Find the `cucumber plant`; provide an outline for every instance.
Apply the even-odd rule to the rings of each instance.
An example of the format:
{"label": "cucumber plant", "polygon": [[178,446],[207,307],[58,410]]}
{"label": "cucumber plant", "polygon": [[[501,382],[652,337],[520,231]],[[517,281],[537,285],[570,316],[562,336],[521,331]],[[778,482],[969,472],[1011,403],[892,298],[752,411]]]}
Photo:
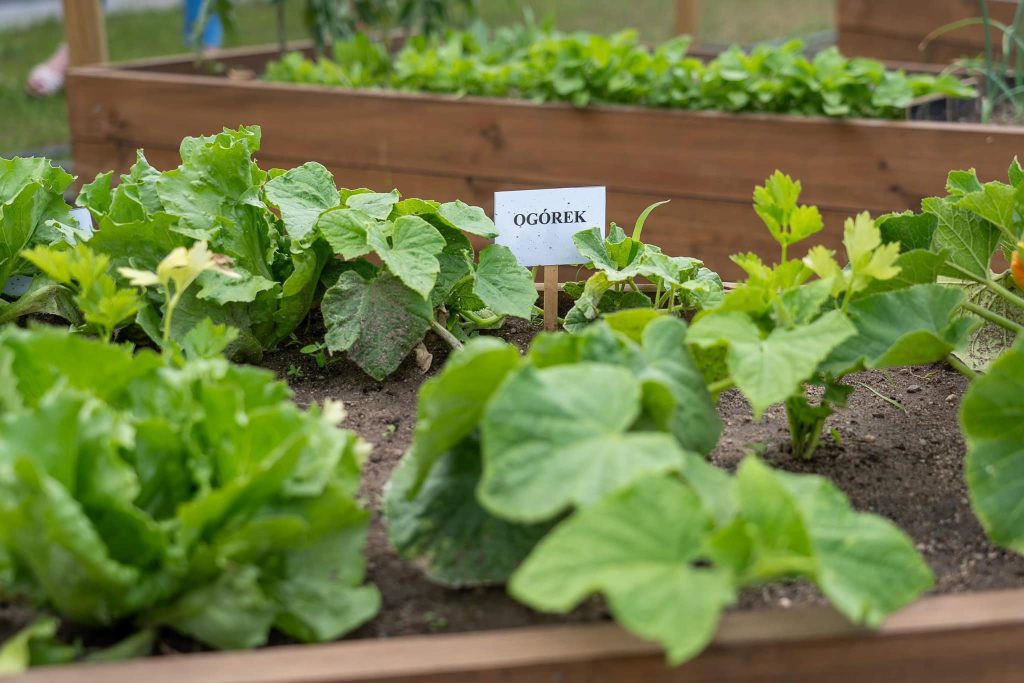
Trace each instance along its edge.
{"label": "cucumber plant", "polygon": [[753,456],[745,460],[733,476],[705,461],[723,428],[704,380],[688,348],[685,322],[646,308],[611,313],[577,335],[541,334],[523,358],[515,348],[493,339],[472,340],[421,392],[413,446],[393,475],[384,500],[391,541],[403,557],[416,560],[436,582],[456,586],[509,581],[509,592],[538,611],[567,612],[594,592],[604,594],[614,617],[626,628],[665,647],[670,662],[679,663],[699,653],[711,639],[722,611],[736,600],[742,587],[798,577],[813,581],[851,621],[872,626],[932,586],[933,576],[907,536],[882,517],[854,512],[845,497],[825,478],[778,473]]}
{"label": "cucumber plant", "polygon": [[[622,228],[612,222],[607,239],[603,239],[597,227],[574,234],[573,240],[580,254],[589,260],[586,267],[597,271],[584,282],[566,283],[565,289],[576,301],[564,320],[564,328],[570,332],[578,332],[604,314],[631,308],[650,308],[679,315],[717,306],[724,296],[721,278],[698,260],[687,257],[670,257],[655,245],[642,242],[641,237],[646,221],[655,209],[666,202],[660,202],[650,206],[638,217],[631,235],[627,237]],[[642,291],[639,278],[654,286],[653,294]]]}
{"label": "cucumber plant", "polygon": [[455,349],[478,330],[498,329],[509,316],[530,320],[538,294],[530,271],[520,266],[509,248],[491,243],[476,256],[468,235],[489,239],[498,235],[494,225],[482,210],[459,201],[443,203],[418,199],[402,199],[398,192],[378,193],[361,189],[341,191],[341,204],[319,215],[314,229],[343,260],[331,272],[332,283],[323,296],[321,308],[327,330],[325,342],[329,352],[343,352],[369,375],[379,380],[392,373],[431,329]]}

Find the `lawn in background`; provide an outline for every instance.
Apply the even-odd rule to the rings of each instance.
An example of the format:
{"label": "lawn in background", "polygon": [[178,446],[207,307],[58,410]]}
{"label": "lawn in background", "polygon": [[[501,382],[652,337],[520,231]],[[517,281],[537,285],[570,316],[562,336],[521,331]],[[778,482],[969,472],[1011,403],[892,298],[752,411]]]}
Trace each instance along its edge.
{"label": "lawn in background", "polygon": [[[64,96],[41,99],[30,97],[24,91],[25,77],[33,65],[46,58],[62,38],[62,25],[57,20],[0,32],[0,155],[67,145],[68,134]],[[671,36],[674,23],[672,0],[481,0],[484,19],[496,25],[519,21],[526,7],[538,18],[553,17],[560,28],[567,30],[583,29],[610,33],[628,27],[636,28],[646,41],[661,41]],[[707,44],[747,43],[821,31],[831,27],[833,0],[704,0],[700,22],[701,40]],[[123,60],[184,52],[180,10],[154,10],[135,13],[121,13],[108,16],[108,40],[112,60]],[[259,0],[238,8],[239,31],[230,44],[246,46],[276,41],[275,11]],[[301,1],[288,2],[288,37],[299,38],[305,36],[301,21]]]}
{"label": "lawn in background", "polygon": [[[54,19],[29,26],[0,32],[0,155],[8,156],[14,153],[68,144],[68,133],[65,97],[38,98],[28,95],[24,89],[25,78],[33,66],[50,55],[63,36],[63,26]],[[180,9],[111,14],[107,21],[109,52],[114,61],[181,53],[187,51],[184,41]],[[237,36],[229,40],[229,45],[253,45],[277,42],[276,11],[263,1],[239,7]],[[301,3],[292,1],[287,20],[289,38],[304,38],[306,33],[301,21]]]}

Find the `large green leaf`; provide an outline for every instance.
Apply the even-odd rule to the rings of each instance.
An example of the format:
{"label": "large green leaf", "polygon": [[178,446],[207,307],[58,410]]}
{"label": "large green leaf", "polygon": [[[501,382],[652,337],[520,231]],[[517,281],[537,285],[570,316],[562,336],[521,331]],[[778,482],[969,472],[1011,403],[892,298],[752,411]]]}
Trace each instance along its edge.
{"label": "large green leaf", "polygon": [[821,369],[837,377],[861,369],[877,369],[924,364],[942,360],[953,351],[966,346],[971,332],[977,325],[972,319],[961,317],[958,312],[966,297],[962,290],[937,284],[926,284],[875,295],[855,301],[848,309],[848,313],[858,332],[833,350]]}
{"label": "large green leaf", "polygon": [[348,208],[344,208],[329,211],[320,216],[317,225],[318,229],[335,253],[339,254],[346,259],[354,259],[369,253],[371,249],[368,240],[368,232],[379,223],[376,219],[360,210]]}
{"label": "large green leaf", "polygon": [[1024,352],[1024,339],[1019,339],[1014,347],[990,366],[988,373],[973,382],[962,403],[961,421],[968,444],[966,475],[972,506],[993,542],[1024,554],[1024,470]]}
{"label": "large green leaf", "polygon": [[935,583],[932,572],[916,551],[913,541],[890,521],[879,516],[854,512],[841,492],[828,480],[821,478],[802,478],[780,475],[794,495],[807,523],[815,553],[818,558],[817,583],[827,598],[852,622],[878,628],[888,615],[910,603]]}
{"label": "large green leaf", "polygon": [[473,291],[493,313],[500,315],[509,315],[527,320],[531,318],[538,295],[531,272],[520,266],[511,250],[502,245],[490,245],[481,252],[474,282]]}
{"label": "large green leaf", "polygon": [[489,400],[508,374],[520,364],[520,355],[516,348],[492,337],[479,337],[471,340],[461,351],[455,352],[438,375],[424,383],[418,398],[417,419],[412,449],[415,454],[416,469],[410,493],[415,493],[436,460],[466,438],[477,428]]}
{"label": "large green leaf", "polygon": [[247,566],[229,570],[212,583],[194,588],[183,596],[177,602],[155,615],[156,623],[164,624],[178,631],[219,649],[238,649],[253,648],[265,644],[277,611],[275,604],[261,589],[258,583],[259,573],[255,567]]}
{"label": "large green leaf", "polygon": [[696,496],[686,487],[669,479],[647,479],[577,513],[541,542],[510,582],[511,595],[539,610],[565,613],[593,593],[603,593],[616,620],[638,636],[657,641],[666,648],[670,663],[678,664],[702,650],[713,636],[722,610],[736,599],[736,591],[729,573],[715,568],[694,566],[702,554],[704,539],[711,522]]}
{"label": "large green leaf", "polygon": [[301,166],[290,170],[266,183],[265,191],[268,201],[279,210],[287,232],[294,240],[304,243],[308,242],[319,217],[324,212],[339,205],[339,196],[332,176],[328,170],[317,162],[309,162]]}
{"label": "large green leaf", "polygon": [[434,227],[418,216],[404,216],[397,219],[391,228],[390,241],[380,226],[371,226],[367,233],[368,243],[394,275],[412,290],[419,293],[425,300],[429,296],[434,287],[440,268],[438,257],[446,245],[446,241]]}
{"label": "large green leaf", "polygon": [[[456,587],[504,583],[537,543],[551,529],[549,524],[526,525],[502,520],[481,507],[476,495],[482,471],[479,439],[470,437],[437,457],[432,458],[428,470],[423,461],[428,453],[415,448],[405,457],[390,481],[385,498],[385,513],[387,517],[389,540],[403,557],[422,564],[428,577],[441,584]],[[418,482],[420,471],[426,471],[425,480]]]}
{"label": "large green leaf", "polygon": [[841,343],[856,333],[854,325],[840,311],[831,311],[812,323],[791,329],[777,328],[765,338],[751,319],[744,314],[732,312],[708,315],[694,324],[687,335],[687,342],[706,349],[722,344],[728,344],[727,360],[731,377],[752,405],[756,417],[773,404],[782,402],[796,393],[804,382],[811,378],[821,362]]}
{"label": "large green leaf", "polygon": [[437,209],[437,214],[454,227],[464,232],[480,236],[485,238],[492,239],[498,236],[498,232],[493,222],[480,207],[470,206],[461,201],[457,201],[441,204]]}
{"label": "large green leaf", "polygon": [[322,310],[327,331],[326,342],[330,351],[345,351],[350,359],[372,377],[379,380],[394,372],[428,331],[433,313],[429,303],[418,293],[409,288],[393,275],[383,273],[369,281],[358,274],[350,271],[342,274],[337,283],[324,294]]}
{"label": "large green leaf", "polygon": [[581,363],[538,370],[525,366],[509,378],[490,401],[482,425],[484,453],[484,472],[479,494],[484,507],[503,518],[524,522],[537,522],[550,519],[571,506],[586,506],[648,474],[682,469],[687,455],[670,435],[662,432],[632,432],[628,430],[640,415],[642,383],[626,368],[594,363]]}
{"label": "large green leaf", "polygon": [[642,333],[643,354],[647,363],[638,375],[642,383],[644,408],[653,415],[661,428],[672,433],[683,448],[702,454],[710,453],[717,443],[723,427],[703,378],[685,344],[687,331],[684,323],[676,318],[663,317],[654,319],[647,324]]}
{"label": "large green leaf", "polygon": [[960,278],[969,277],[983,280],[989,277],[991,260],[1000,240],[1000,232],[993,224],[968,210],[957,206],[948,199],[930,198],[922,202],[923,211],[937,217],[937,226],[932,239],[931,249],[935,252],[948,250],[948,267],[945,274]]}

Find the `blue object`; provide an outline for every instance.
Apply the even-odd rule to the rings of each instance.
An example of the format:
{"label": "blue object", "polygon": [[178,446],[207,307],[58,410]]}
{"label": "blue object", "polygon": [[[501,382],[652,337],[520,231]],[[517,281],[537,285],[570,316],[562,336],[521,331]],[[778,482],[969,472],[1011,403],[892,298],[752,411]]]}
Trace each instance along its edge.
{"label": "blue object", "polygon": [[[209,19],[202,36],[202,48],[220,48],[224,41],[224,31],[223,24],[219,16],[213,14]],[[186,44],[191,45],[193,38],[193,31],[202,9],[203,0],[185,0],[184,25],[184,37]]]}

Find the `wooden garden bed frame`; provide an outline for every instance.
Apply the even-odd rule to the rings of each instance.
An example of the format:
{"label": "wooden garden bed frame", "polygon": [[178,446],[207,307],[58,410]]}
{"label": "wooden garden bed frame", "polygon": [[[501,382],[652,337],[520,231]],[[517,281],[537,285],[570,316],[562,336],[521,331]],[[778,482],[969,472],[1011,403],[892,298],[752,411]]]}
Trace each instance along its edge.
{"label": "wooden garden bed frame", "polygon": [[[839,47],[846,55],[871,57],[886,60],[948,64],[957,59],[981,54],[984,48],[984,30],[977,26],[959,29],[938,38],[923,50],[920,46],[923,39],[936,29],[956,21],[980,16],[978,0],[838,0],[837,22]],[[991,17],[1007,25],[1011,25],[1018,2],[1014,0],[988,0]],[[1003,36],[997,33],[994,37],[997,50]]]}
{"label": "wooden garden bed frame", "polygon": [[1024,590],[925,598],[890,618],[878,633],[855,629],[829,608],[811,608],[730,613],[724,618],[712,646],[696,659],[678,668],[668,667],[660,650],[609,624],[533,628],[465,634],[437,635],[272,648],[259,651],[181,655],[110,664],[98,664],[37,670],[12,680],[27,683],[369,683],[865,683],[1019,683],[1024,665]]}
{"label": "wooden garden bed frame", "polygon": [[[696,256],[727,277],[739,275],[727,257],[742,250],[774,255],[776,247],[751,208],[752,190],[777,168],[804,181],[804,202],[820,206],[828,229],[822,240],[833,248],[840,244],[843,219],[863,209],[875,214],[918,208],[922,197],[943,194],[947,170],[976,167],[983,179],[1003,179],[1014,155],[1024,151],[1024,127],[767,115],[741,115],[605,105],[581,110],[562,104],[534,104],[528,101],[331,88],[235,79],[197,73],[192,56],[73,68],[68,81],[68,101],[75,171],[83,181],[111,168],[123,172],[134,162],[136,148],[145,148],[149,160],[160,168],[177,166],[180,139],[249,123],[263,126],[263,147],[258,157],[263,167],[291,167],[315,159],[329,168],[343,187],[399,188],[405,195],[447,200],[458,198],[491,210],[494,191],[540,187],[607,185],[610,218],[627,227],[647,205],[670,198],[649,223],[644,236],[671,254]],[[274,48],[226,51],[221,61],[230,71],[256,73],[279,52]]]}
{"label": "wooden garden bed frame", "polygon": [[[604,106],[587,110],[517,101],[342,90],[225,79],[195,74],[190,56],[114,66],[82,66],[71,71],[68,87],[74,158],[81,181],[108,169],[127,170],[138,146],[161,168],[176,164],[180,138],[254,122],[264,127],[264,146],[258,158],[265,167],[319,160],[333,170],[340,185],[401,188],[407,195],[463,200],[490,208],[493,190],[600,183],[609,186],[609,216],[627,225],[649,202],[672,198],[644,233],[670,253],[698,255],[729,276],[728,254],[749,250],[771,253],[767,236],[750,209],[751,189],[777,167],[804,180],[806,201],[822,207],[833,245],[839,241],[841,219],[860,209],[880,212],[915,207],[921,197],[941,193],[947,169],[974,166],[984,178],[1002,177],[1013,155],[1024,148],[1024,128],[683,112]],[[829,607],[728,613],[711,648],[679,669],[667,667],[660,649],[607,624],[351,641],[319,646],[295,646],[240,653],[197,654],[39,670],[11,679],[34,683],[530,683],[861,683],[868,680],[908,683],[1019,683],[1024,661],[1024,589],[926,598],[890,618],[878,633],[854,628]],[[82,35],[69,36],[76,64],[106,61],[98,1],[64,0]],[[223,58],[231,68],[260,70],[273,50],[235,50]],[[678,0],[680,27],[693,26],[697,0]]]}

